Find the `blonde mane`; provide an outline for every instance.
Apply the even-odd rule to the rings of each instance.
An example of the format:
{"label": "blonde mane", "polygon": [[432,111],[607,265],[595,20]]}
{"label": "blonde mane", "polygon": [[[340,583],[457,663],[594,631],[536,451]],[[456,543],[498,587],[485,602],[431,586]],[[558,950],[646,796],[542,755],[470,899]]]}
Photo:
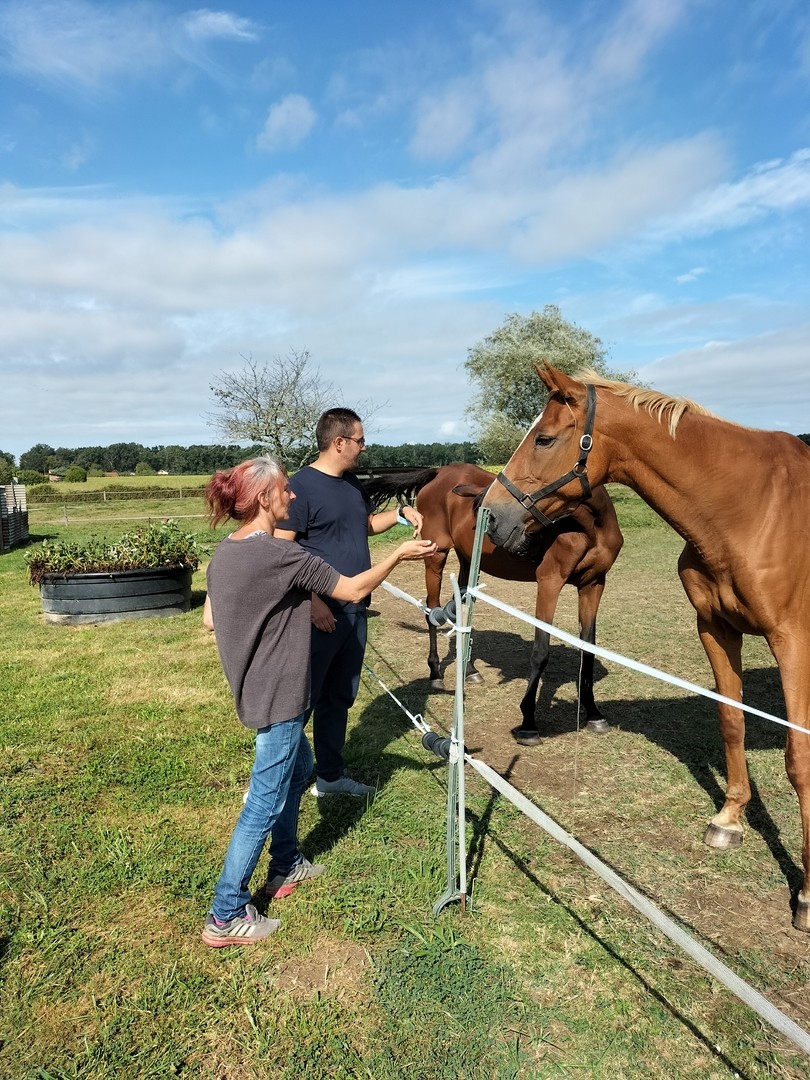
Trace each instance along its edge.
{"label": "blonde mane", "polygon": [[667,425],[670,436],[674,438],[678,424],[684,413],[717,418],[714,414],[700,405],[684,397],[671,397],[660,392],[644,387],[631,385],[603,377],[591,369],[582,369],[573,376],[578,380],[605,389],[626,400],[637,410],[643,408],[661,423]]}

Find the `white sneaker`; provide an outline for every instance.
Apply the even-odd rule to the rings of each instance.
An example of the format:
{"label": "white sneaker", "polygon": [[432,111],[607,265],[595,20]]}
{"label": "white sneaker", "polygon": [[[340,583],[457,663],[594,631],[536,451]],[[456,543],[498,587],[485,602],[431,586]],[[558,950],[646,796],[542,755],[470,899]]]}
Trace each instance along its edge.
{"label": "white sneaker", "polygon": [[341,777],[334,781],[326,781],[316,776],[316,781],[310,790],[311,794],[316,797],[337,794],[346,794],[357,797],[372,798],[376,793],[376,789],[372,786],[363,784],[355,780],[345,772]]}

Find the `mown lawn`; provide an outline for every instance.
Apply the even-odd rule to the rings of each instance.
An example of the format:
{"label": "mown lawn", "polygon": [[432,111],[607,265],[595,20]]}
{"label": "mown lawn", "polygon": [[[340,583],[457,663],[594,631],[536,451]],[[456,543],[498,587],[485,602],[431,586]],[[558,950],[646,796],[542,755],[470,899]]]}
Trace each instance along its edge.
{"label": "mown lawn", "polygon": [[[195,575],[194,609],[186,616],[79,628],[45,626],[19,550],[0,557],[0,1076],[28,1080],[189,1076],[205,1078],[407,1078],[629,1077],[802,1077],[809,1063],[699,970],[532,824],[478,781],[468,780],[470,873],[474,902],[465,914],[453,906],[434,920],[430,908],[445,886],[445,768],[423,750],[414,729],[372,680],[364,681],[352,718],[348,763],[381,786],[373,804],[304,797],[301,832],[305,853],[328,864],[328,873],[279,905],[284,927],[267,945],[244,951],[205,949],[198,936],[251,764],[250,736],[237,724],[212,639],[201,627],[204,574]],[[581,749],[579,789],[554,788],[554,770],[571,747],[568,735],[549,740],[535,760],[546,765],[535,786],[545,808],[640,887],[677,913],[685,891],[715,903],[722,887],[739,896],[777,893],[797,859],[798,812],[774,740],[756,728],[755,775],[786,852],[781,864],[752,828],[741,857],[708,854],[693,834],[708,789],[699,767],[717,771],[717,726],[698,723],[699,706],[635,676],[610,672],[610,699],[618,730],[596,750]],[[678,541],[633,497],[622,493],[618,512],[628,539],[605,600],[600,641],[663,668],[684,657],[677,673],[707,684],[690,612],[671,573]],[[810,947],[802,937],[782,956],[749,934],[742,948],[731,926],[722,942],[735,969],[784,1008],[810,975]],[[398,666],[403,631],[383,618],[373,620],[372,662]],[[652,786],[665,804],[667,837],[644,795]],[[99,525],[49,525],[41,531],[73,537]],[[768,682],[769,659],[760,649],[750,663]],[[447,699],[434,707],[437,723],[448,716]],[[656,742],[645,725],[653,713],[658,724]],[[790,936],[788,910],[776,911]],[[627,840],[647,829],[646,843]]]}

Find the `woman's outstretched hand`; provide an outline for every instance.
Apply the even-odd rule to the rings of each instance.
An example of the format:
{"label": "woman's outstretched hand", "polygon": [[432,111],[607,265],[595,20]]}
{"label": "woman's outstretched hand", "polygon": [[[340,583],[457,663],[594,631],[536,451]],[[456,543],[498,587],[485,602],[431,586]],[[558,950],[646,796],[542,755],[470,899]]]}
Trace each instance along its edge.
{"label": "woman's outstretched hand", "polygon": [[437,546],[434,541],[424,540],[409,540],[400,545],[398,552],[401,560],[416,560],[430,557],[437,553]]}

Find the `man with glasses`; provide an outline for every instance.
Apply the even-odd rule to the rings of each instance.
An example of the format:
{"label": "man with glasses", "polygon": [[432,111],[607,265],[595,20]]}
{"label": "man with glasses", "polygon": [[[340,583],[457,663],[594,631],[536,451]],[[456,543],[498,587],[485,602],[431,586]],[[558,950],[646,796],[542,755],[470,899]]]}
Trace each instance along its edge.
{"label": "man with glasses", "polygon": [[[367,536],[384,532],[400,521],[421,530],[422,516],[411,506],[377,513],[354,474],[366,445],[361,418],[350,408],[333,408],[322,414],[316,426],[317,460],[291,476],[290,485],[296,497],[290,506],[288,519],[273,535],[296,541],[309,552],[318,555],[347,577],[360,573],[371,565]],[[346,771],[343,755],[348,715],[358,692],[367,636],[367,609],[370,597],[359,603],[344,603],[312,594],[311,672],[313,733],[316,779],[311,793],[319,797],[338,793],[371,798],[376,789],[352,778]]]}

